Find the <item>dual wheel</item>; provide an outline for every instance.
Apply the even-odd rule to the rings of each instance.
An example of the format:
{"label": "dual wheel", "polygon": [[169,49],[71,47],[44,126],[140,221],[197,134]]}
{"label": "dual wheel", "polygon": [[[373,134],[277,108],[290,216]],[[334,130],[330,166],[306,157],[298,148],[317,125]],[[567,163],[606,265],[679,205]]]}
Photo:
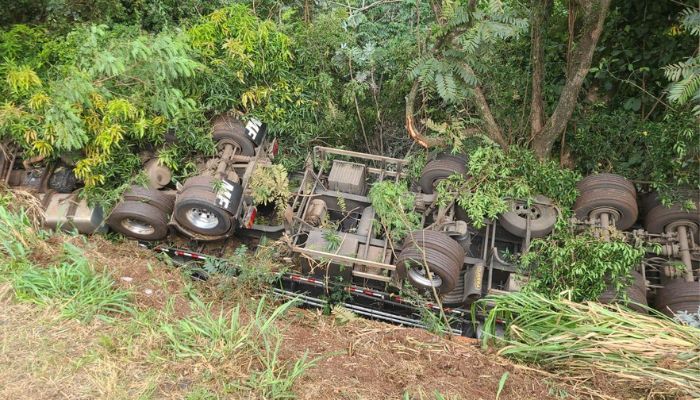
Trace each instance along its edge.
{"label": "dual wheel", "polygon": [[[680,204],[674,204],[669,207],[663,205],[654,193],[640,202],[645,212],[643,219],[645,231],[654,234],[675,234],[678,240],[682,260],[687,268],[685,277],[672,279],[657,290],[655,306],[658,310],[668,315],[672,315],[681,311],[696,312],[700,306],[700,284],[693,274],[689,248],[697,244],[700,224],[700,202],[695,201],[696,210],[684,210]],[[636,191],[634,185],[623,177],[612,174],[600,174],[587,177],[577,185],[581,194],[573,207],[578,219],[600,221],[604,221],[621,230],[629,229],[636,221],[639,214],[639,207],[636,200]],[[629,297],[643,304],[639,289],[634,284]],[[693,237],[696,243],[690,242]]]}
{"label": "dual wheel", "polygon": [[416,288],[423,291],[430,291],[434,288],[438,294],[444,294],[452,291],[458,284],[465,254],[461,245],[443,232],[421,230],[412,232],[406,239],[396,262],[397,272],[400,278],[406,279]]}
{"label": "dual wheel", "polygon": [[[230,231],[242,196],[242,187],[236,183],[223,184],[212,176],[202,175],[187,179],[178,195],[151,188],[133,186],[126,192],[121,201],[114,209],[106,222],[113,230],[133,239],[149,241],[164,240],[170,232],[168,224],[172,216],[186,230],[199,235],[214,237],[223,235]],[[212,136],[220,150],[229,145],[233,147],[233,153],[245,156],[255,156],[255,144],[247,137],[244,123],[226,115],[214,118]]]}

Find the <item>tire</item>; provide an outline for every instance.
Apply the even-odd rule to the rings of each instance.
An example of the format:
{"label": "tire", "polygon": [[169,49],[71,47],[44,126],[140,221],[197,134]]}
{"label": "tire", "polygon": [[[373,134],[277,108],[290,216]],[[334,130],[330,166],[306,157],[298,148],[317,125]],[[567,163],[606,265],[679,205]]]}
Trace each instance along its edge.
{"label": "tire", "polygon": [[655,308],[659,311],[669,316],[685,311],[691,313],[697,313],[700,306],[700,282],[696,281],[692,282],[688,282],[683,279],[674,279],[663,287],[658,289],[655,304]]}
{"label": "tire", "polygon": [[[627,298],[628,296],[630,302],[626,305],[631,309],[641,313],[647,313],[647,310],[643,307],[648,305],[646,293],[646,284],[641,273],[634,271],[632,275],[633,280],[631,285],[626,290]],[[598,298],[599,303],[609,304],[621,302],[614,289],[610,288],[603,293]]]}
{"label": "tire", "polygon": [[622,191],[625,191],[633,195],[636,195],[636,188],[631,182],[624,177],[616,174],[606,173],[601,173],[588,176],[577,183],[577,187],[580,193],[584,193],[591,190],[600,189],[616,188]]}
{"label": "tire", "polygon": [[460,153],[456,154],[452,154],[451,152],[440,152],[435,156],[435,160],[453,160],[466,166],[468,162],[468,156],[465,154]]}
{"label": "tire", "polygon": [[428,162],[422,171],[419,183],[423,193],[430,194],[434,192],[435,185],[441,180],[446,178],[454,174],[460,174],[466,176],[466,167],[464,163],[452,158],[446,158],[444,159],[438,159]]}
{"label": "tire", "polygon": [[501,225],[505,230],[518,237],[525,238],[527,231],[527,213],[535,217],[530,220],[530,229],[531,237],[536,238],[543,237],[549,234],[553,229],[557,220],[557,210],[552,206],[552,202],[549,198],[539,195],[534,198],[538,203],[544,203],[549,205],[539,204],[532,204],[528,210],[527,203],[522,201],[515,201],[511,203],[511,211],[504,213],[498,218]]}
{"label": "tire", "polygon": [[232,222],[232,217],[230,213],[217,205],[216,195],[212,190],[207,191],[197,187],[189,187],[177,196],[175,204],[174,217],[180,225],[191,231],[202,235],[211,236],[216,236],[224,234],[230,230]]}
{"label": "tire", "polygon": [[635,195],[617,185],[613,184],[608,188],[597,188],[583,192],[576,201],[573,208],[577,218],[583,220],[587,219],[592,215],[603,209],[612,209],[620,215],[614,219],[615,226],[620,230],[624,230],[630,228],[634,223],[638,216],[638,208]]}
{"label": "tire", "polygon": [[[421,290],[430,291],[434,287],[438,294],[443,294],[451,292],[457,286],[465,252],[458,243],[442,232],[428,231],[413,231],[410,238],[404,245],[402,250],[397,259],[396,268],[400,278],[408,279],[411,284]],[[423,268],[412,268],[409,264],[422,265],[424,259],[431,271],[435,276],[433,281],[428,280],[423,273]]]}
{"label": "tire", "polygon": [[464,278],[464,274],[460,272],[456,287],[451,291],[445,294],[442,299],[442,304],[446,305],[455,306],[460,306],[464,304],[464,284],[465,286]]}
{"label": "tire", "polygon": [[169,234],[168,223],[168,215],[158,208],[153,205],[137,201],[130,201],[126,200],[119,203],[114,209],[108,218],[107,223],[111,229],[128,237],[140,240],[151,241],[164,239]]}
{"label": "tire", "polygon": [[216,142],[227,139],[232,141],[239,145],[241,154],[245,156],[255,156],[255,145],[246,134],[245,126],[243,122],[227,115],[220,115],[214,118],[212,130],[212,139]]}
{"label": "tire", "polygon": [[198,175],[200,176],[189,177],[184,183],[182,187],[182,192],[188,189],[193,188],[199,188],[203,190],[214,191],[214,184],[216,180],[214,177],[207,175]]}
{"label": "tire", "polygon": [[174,204],[174,196],[166,194],[160,191],[138,185],[132,185],[122,196],[123,200],[130,201],[137,201],[151,205],[159,209],[169,216],[173,212]]}
{"label": "tire", "polygon": [[698,237],[698,230],[700,226],[700,203],[696,202],[696,210],[683,210],[680,204],[673,204],[670,208],[663,205],[659,204],[652,208],[646,215],[644,219],[644,225],[646,230],[651,233],[662,233],[676,225],[683,225],[687,226],[689,230],[693,232],[696,241],[700,240]]}

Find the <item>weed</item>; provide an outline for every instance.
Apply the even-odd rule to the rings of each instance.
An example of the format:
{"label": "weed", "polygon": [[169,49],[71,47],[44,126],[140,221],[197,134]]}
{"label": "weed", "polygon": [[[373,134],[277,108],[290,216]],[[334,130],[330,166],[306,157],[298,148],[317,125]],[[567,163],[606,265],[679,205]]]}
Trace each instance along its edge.
{"label": "weed", "polygon": [[65,318],[75,318],[86,323],[96,317],[109,320],[111,314],[120,314],[130,312],[130,292],[114,288],[111,277],[93,271],[85,257],[80,253],[78,249],[70,245],[65,245],[70,255],[70,260],[63,260],[59,265],[45,269],[35,268],[28,268],[24,271],[15,275],[12,284],[19,299],[47,306],[57,306]]}
{"label": "weed", "polygon": [[0,252],[4,253],[11,260],[17,260],[26,259],[32,249],[37,243],[40,240],[33,228],[31,219],[25,210],[21,210],[18,212],[13,212],[9,210],[4,206],[0,206]]}
{"label": "weed", "polygon": [[509,372],[504,372],[500,379],[498,384],[498,388],[496,394],[496,400],[499,400],[502,392],[505,387],[506,382],[509,377]]}
{"label": "weed", "polygon": [[448,319],[446,320],[440,313],[436,313],[425,308],[421,308],[420,312],[421,316],[421,321],[424,325],[426,330],[430,332],[439,336],[443,336],[451,332],[450,320]]}

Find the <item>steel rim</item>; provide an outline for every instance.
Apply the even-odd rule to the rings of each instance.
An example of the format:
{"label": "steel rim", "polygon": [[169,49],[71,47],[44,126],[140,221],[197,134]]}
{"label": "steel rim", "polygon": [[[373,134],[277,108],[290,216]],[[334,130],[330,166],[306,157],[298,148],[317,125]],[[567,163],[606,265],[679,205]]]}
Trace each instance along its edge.
{"label": "steel rim", "polygon": [[442,279],[436,273],[432,272],[432,279],[428,278],[426,269],[420,264],[409,263],[408,268],[408,275],[411,281],[418,285],[430,287],[438,288],[442,286]]}
{"label": "steel rim", "polygon": [[138,219],[130,218],[126,218],[121,221],[121,226],[130,232],[139,235],[150,235],[155,233],[155,227],[147,222]]}
{"label": "steel rim", "polygon": [[211,229],[216,227],[219,223],[219,218],[213,213],[209,210],[205,208],[200,208],[194,207],[187,210],[186,215],[186,219],[194,226],[200,229]]}

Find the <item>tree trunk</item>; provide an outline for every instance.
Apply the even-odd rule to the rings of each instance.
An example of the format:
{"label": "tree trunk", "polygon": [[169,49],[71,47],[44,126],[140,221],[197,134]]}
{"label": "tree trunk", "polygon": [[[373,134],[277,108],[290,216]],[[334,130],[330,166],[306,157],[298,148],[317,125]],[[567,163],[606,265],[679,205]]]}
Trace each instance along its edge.
{"label": "tree trunk", "polygon": [[[483,121],[488,137],[505,149],[508,149],[508,144],[504,137],[501,129],[494,117],[491,111],[490,107],[486,98],[482,91],[481,86],[477,84],[473,89],[474,93],[474,98],[480,115]],[[476,76],[469,64],[463,63],[465,70],[470,74]]]}
{"label": "tree trunk", "polygon": [[562,135],[574,111],[582,84],[589,70],[593,55],[604,26],[604,22],[608,12],[611,0],[602,0],[594,1],[582,0],[579,4],[582,11],[582,30],[579,41],[576,45],[577,48],[573,55],[572,64],[572,74],[568,76],[555,109],[542,130],[537,134],[533,136],[532,147],[536,155],[541,159],[547,158],[550,154],[556,139]]}
{"label": "tree trunk", "polygon": [[531,30],[531,56],[532,78],[532,91],[530,117],[531,129],[531,137],[534,137],[540,133],[544,126],[545,116],[543,93],[542,89],[544,78],[544,55],[543,32],[545,31],[547,22],[552,10],[552,5],[551,0],[532,0],[531,5],[531,16],[530,20]]}

